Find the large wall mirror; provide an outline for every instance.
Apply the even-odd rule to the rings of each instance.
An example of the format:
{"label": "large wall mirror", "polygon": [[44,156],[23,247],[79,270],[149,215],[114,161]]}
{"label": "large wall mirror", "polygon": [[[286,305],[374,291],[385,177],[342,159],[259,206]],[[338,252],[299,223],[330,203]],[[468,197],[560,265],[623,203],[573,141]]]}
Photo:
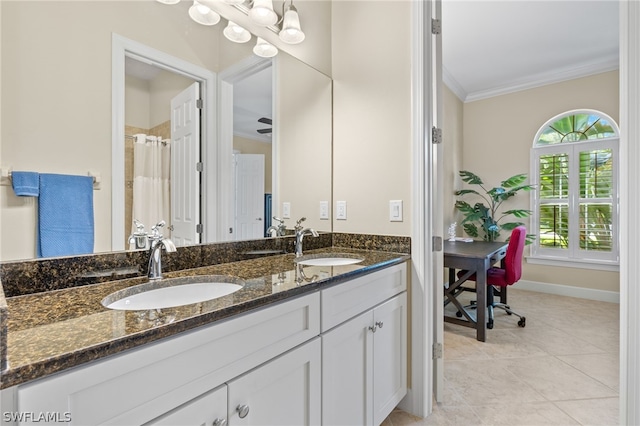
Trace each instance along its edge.
{"label": "large wall mirror", "polygon": [[[305,224],[321,231],[331,231],[331,220],[319,219],[320,202],[331,202],[331,78],[282,51],[272,59],[257,58],[252,52],[255,37],[247,44],[232,43],[222,35],[225,19],[213,27],[201,26],[188,18],[189,1],[170,6],[151,1],[92,2],[62,1],[1,2],[2,106],[0,168],[77,175],[91,173],[99,177],[99,188],[94,189],[95,253],[131,248],[126,240],[137,215],[132,197],[136,182],[132,154],[138,142],[154,139],[161,146],[171,144],[171,100],[194,85],[204,101],[200,116],[200,139],[193,150],[199,156],[203,171],[187,168],[184,178],[193,194],[172,185],[175,205],[166,207],[179,218],[182,199],[196,200],[197,210],[187,221],[195,217],[204,227],[194,241],[175,233],[180,245],[254,238],[270,215],[281,216],[282,203],[289,203],[291,218],[285,221],[290,229],[299,217],[307,217]],[[0,188],[1,260],[31,259],[36,253],[38,213],[37,198],[16,196],[6,178]],[[271,210],[258,207],[263,215],[238,219],[239,206],[246,206],[259,197],[262,203],[271,198]],[[263,188],[240,204],[245,176],[257,177]],[[166,228],[178,229],[170,212]],[[261,157],[262,166],[251,161]],[[142,220],[148,231],[152,224]]]}

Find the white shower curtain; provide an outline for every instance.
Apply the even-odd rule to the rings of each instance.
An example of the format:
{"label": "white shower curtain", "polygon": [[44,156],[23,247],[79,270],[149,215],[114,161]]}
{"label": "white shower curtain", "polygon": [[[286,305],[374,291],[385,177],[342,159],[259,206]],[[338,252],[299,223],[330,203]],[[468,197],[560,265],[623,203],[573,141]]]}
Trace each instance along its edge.
{"label": "white shower curtain", "polygon": [[[144,224],[146,232],[150,232],[152,226],[163,220],[169,225],[171,221],[170,212],[170,145],[168,140],[163,141],[160,137],[136,134],[134,146],[133,189],[133,219],[140,221]],[[132,223],[132,234],[136,229],[135,224]],[[164,235],[169,236],[170,232],[165,229]]]}

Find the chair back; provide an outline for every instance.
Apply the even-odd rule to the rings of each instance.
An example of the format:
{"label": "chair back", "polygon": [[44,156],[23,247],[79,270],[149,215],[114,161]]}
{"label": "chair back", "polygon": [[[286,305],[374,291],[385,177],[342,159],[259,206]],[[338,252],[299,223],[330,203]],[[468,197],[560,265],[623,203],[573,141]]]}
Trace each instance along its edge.
{"label": "chair back", "polygon": [[518,226],[512,230],[504,260],[505,264],[505,280],[508,285],[512,285],[520,279],[522,274],[522,262],[526,236],[526,228],[523,226]]}

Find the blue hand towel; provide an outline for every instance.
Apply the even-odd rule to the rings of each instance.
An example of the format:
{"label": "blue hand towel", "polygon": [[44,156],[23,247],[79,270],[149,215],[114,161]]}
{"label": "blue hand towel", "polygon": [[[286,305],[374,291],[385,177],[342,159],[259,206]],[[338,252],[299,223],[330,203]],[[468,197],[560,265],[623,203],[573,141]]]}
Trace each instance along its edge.
{"label": "blue hand towel", "polygon": [[93,253],[94,243],[93,179],[89,176],[77,176],[53,174],[40,174],[39,223],[38,256],[43,257],[75,255]]}
{"label": "blue hand towel", "polygon": [[14,191],[17,196],[26,196],[39,197],[39,173],[35,172],[23,171],[13,171],[11,174],[11,178],[12,184]]}

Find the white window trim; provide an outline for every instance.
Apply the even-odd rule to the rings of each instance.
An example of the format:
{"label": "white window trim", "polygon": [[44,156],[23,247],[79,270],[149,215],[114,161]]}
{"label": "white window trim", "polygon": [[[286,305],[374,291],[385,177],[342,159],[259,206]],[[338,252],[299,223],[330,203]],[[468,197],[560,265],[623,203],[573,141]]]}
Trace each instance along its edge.
{"label": "white window trim", "polygon": [[[609,270],[619,270],[619,182],[619,132],[616,122],[608,116],[598,111],[590,110],[576,110],[560,114],[545,123],[536,134],[530,157],[531,163],[530,167],[533,184],[536,188],[539,183],[539,157],[543,155],[566,152],[570,155],[570,162],[576,161],[575,153],[586,148],[591,149],[588,145],[595,145],[597,149],[611,149],[614,157],[613,196],[611,201],[613,208],[612,226],[615,231],[613,237],[613,251],[608,253],[585,251],[574,245],[568,249],[553,249],[540,247],[537,238],[531,246],[531,255],[527,257],[527,263],[588,269]],[[614,137],[575,142],[571,142],[542,146],[536,145],[543,130],[549,125],[562,117],[580,113],[598,114],[609,121],[618,135]],[[539,236],[539,208],[538,191],[534,189],[531,193],[531,204],[533,212],[531,218],[531,225],[532,233]],[[570,212],[574,212],[581,199],[574,194],[566,200],[570,207]],[[575,179],[579,179],[574,165],[571,165],[572,174],[570,178],[570,188],[576,187]],[[570,228],[570,241],[577,241],[577,226]]]}

